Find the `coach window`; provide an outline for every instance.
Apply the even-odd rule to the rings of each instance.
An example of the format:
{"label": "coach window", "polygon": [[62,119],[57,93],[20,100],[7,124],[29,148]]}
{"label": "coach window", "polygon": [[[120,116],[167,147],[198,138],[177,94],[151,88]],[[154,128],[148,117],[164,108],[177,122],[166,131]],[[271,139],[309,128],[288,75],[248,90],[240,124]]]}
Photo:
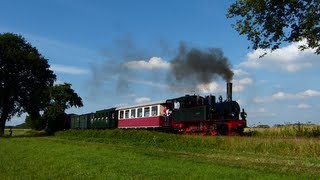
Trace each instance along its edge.
{"label": "coach window", "polygon": [[142,117],[142,108],[138,108],[137,112],[138,114],[137,113],[138,117]]}
{"label": "coach window", "polygon": [[136,109],[131,109],[131,118],[135,118],[136,116]]}
{"label": "coach window", "polygon": [[145,107],[144,110],[144,117],[149,117],[150,115],[150,107]]}
{"label": "coach window", "polygon": [[158,107],[156,106],[152,106],[152,116],[157,116],[158,114]]}
{"label": "coach window", "polygon": [[124,112],[122,111],[120,111],[120,116],[119,114],[120,117],[118,118],[123,119]]}
{"label": "coach window", "polygon": [[125,110],[125,118],[129,118],[129,110]]}

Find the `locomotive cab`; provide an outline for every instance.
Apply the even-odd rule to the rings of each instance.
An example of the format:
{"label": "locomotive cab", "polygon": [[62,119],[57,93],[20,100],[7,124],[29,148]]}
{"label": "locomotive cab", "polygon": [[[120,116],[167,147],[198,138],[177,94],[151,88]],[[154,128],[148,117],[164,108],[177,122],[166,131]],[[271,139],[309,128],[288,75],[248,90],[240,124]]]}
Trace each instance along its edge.
{"label": "locomotive cab", "polygon": [[205,100],[202,96],[196,95],[186,95],[181,97],[173,99],[170,99],[166,101],[166,105],[170,108],[168,109],[175,109],[174,104],[178,102],[180,105],[179,109],[182,108],[190,108],[199,106],[203,106],[205,102]]}
{"label": "locomotive cab", "polygon": [[239,119],[240,112],[240,108],[239,104],[235,101],[223,101],[225,102],[220,102],[216,103],[216,113],[215,115],[217,119]]}

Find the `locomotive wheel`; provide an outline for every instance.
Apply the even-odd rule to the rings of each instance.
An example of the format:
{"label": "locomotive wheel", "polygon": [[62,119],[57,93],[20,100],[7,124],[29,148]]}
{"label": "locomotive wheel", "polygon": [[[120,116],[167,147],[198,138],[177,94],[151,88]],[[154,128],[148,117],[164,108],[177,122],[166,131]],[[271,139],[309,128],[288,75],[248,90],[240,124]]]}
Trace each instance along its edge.
{"label": "locomotive wheel", "polygon": [[239,128],[241,129],[237,129],[237,134],[241,136],[243,136],[244,132],[244,128]]}
{"label": "locomotive wheel", "polygon": [[191,135],[196,135],[197,133],[195,131],[191,130],[187,133]]}
{"label": "locomotive wheel", "polygon": [[218,134],[217,131],[210,131],[210,135],[215,136]]}
{"label": "locomotive wheel", "polygon": [[200,133],[202,136],[206,136],[207,135],[207,131],[203,131]]}

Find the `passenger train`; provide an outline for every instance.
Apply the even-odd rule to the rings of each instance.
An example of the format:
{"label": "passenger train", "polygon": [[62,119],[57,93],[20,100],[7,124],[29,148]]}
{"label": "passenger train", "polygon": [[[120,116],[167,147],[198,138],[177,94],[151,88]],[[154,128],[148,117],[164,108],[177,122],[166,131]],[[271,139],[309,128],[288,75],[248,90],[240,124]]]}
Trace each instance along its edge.
{"label": "passenger train", "polygon": [[71,129],[110,129],[114,128],[125,129],[146,129],[178,133],[187,134],[218,135],[242,135],[247,124],[247,115],[243,108],[241,112],[238,102],[232,100],[232,83],[227,83],[227,97],[224,101],[220,95],[218,99],[214,95],[209,95],[204,97],[197,95],[187,95],[177,98],[157,102],[124,107],[112,108],[101,110],[91,113],[71,116]]}

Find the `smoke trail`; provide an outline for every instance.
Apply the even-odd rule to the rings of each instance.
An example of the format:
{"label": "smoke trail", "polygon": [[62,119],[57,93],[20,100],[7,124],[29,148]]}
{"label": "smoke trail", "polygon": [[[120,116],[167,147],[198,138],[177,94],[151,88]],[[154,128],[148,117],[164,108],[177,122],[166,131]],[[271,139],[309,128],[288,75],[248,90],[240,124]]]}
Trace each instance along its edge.
{"label": "smoke trail", "polygon": [[185,44],[181,43],[178,52],[177,56],[171,61],[171,67],[170,72],[168,78],[171,85],[174,89],[178,89],[195,90],[194,86],[201,84],[209,84],[213,79],[217,79],[219,77],[223,78],[225,81],[229,82],[232,80],[233,74],[230,63],[226,57],[224,57],[222,50],[215,48],[211,48],[204,50],[193,48],[188,48]]}
{"label": "smoke trail", "polygon": [[[91,87],[94,93],[100,89],[109,89],[109,91],[115,91],[117,95],[132,93],[133,88],[140,85],[141,81],[150,82],[147,84],[157,84],[157,87],[163,87],[163,91],[170,90],[177,92],[189,93],[193,91],[197,91],[197,86],[201,85],[202,88],[209,89],[209,84],[216,79],[221,78],[228,82],[232,80],[233,74],[231,70],[231,66],[221,49],[213,48],[204,49],[190,48],[183,43],[176,49],[169,47],[169,45],[165,43],[160,47],[162,51],[173,58],[169,61],[169,69],[163,68],[161,70],[147,69],[142,66],[136,67],[137,62],[142,60],[148,65],[148,59],[154,56],[156,50],[153,49],[153,53],[149,53],[145,50],[138,49],[133,41],[127,39],[117,42],[115,49],[105,50],[104,53],[109,59],[101,63],[92,65],[92,70],[93,78],[91,81]],[[146,54],[153,54],[153,56],[149,56]],[[111,87],[116,89],[110,89]]]}

